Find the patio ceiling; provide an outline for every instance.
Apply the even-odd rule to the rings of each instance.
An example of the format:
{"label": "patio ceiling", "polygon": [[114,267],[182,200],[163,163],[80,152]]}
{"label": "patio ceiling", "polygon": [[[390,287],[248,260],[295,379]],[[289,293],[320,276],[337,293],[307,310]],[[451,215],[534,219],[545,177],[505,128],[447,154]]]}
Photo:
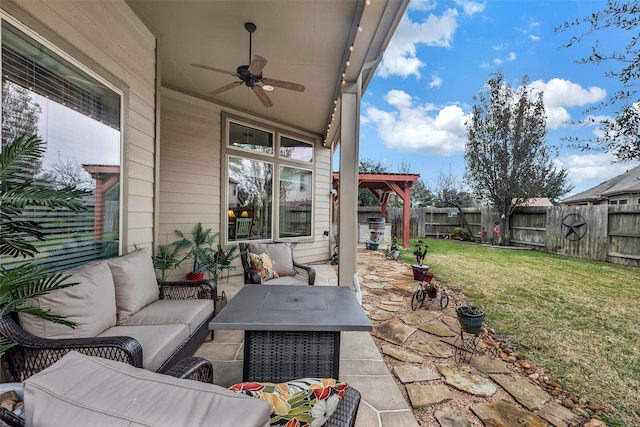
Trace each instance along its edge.
{"label": "patio ceiling", "polygon": [[[367,85],[404,11],[410,0],[317,0],[295,1],[289,0],[263,1],[168,1],[128,0],[128,4],[158,38],[158,51],[162,86],[186,93],[247,112],[255,116],[291,125],[324,138],[333,113],[335,104],[343,77],[349,82],[356,81],[361,71],[363,88]],[[303,93],[279,88],[267,93],[274,105],[268,108],[264,107],[250,88],[242,85],[214,96],[209,93],[215,89],[238,80],[234,76],[193,67],[191,63],[199,63],[235,72],[238,65],[247,65],[249,61],[249,34],[244,27],[245,22],[253,22],[258,27],[253,35],[252,52],[266,58],[268,62],[262,73],[265,77],[303,84],[306,89]],[[332,134],[340,128],[335,121],[330,128]]]}

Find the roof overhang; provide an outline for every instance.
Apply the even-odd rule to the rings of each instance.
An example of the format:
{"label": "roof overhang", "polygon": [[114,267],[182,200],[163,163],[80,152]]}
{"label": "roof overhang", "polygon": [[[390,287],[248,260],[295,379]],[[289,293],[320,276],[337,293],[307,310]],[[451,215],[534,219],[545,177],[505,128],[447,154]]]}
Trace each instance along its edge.
{"label": "roof overhang", "polygon": [[[162,86],[250,114],[257,118],[279,122],[315,135],[328,145],[334,142],[339,129],[339,93],[344,82],[355,82],[360,78],[364,90],[371,80],[394,31],[408,6],[410,0],[347,0],[333,1],[319,0],[297,1],[285,0],[263,1],[178,1],[128,0],[128,4],[155,35],[158,42],[158,57]],[[269,61],[262,72],[264,77],[304,84],[305,92],[300,92],[279,88],[267,93],[273,102],[273,107],[265,108],[249,87],[242,85],[213,96],[211,91],[239,79],[230,75],[193,67],[191,63],[199,63],[235,72],[237,66],[249,64],[249,35],[243,24],[252,21],[257,27],[252,39],[252,53],[265,57]]]}

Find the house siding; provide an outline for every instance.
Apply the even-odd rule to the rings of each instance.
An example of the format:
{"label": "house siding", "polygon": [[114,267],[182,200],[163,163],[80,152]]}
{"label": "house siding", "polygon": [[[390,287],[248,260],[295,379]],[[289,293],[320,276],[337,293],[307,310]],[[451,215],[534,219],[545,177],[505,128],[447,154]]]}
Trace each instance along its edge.
{"label": "house siding", "polygon": [[11,2],[3,0],[0,6],[4,12],[37,33],[58,49],[86,68],[123,91],[122,131],[123,139],[123,199],[122,236],[123,251],[131,250],[134,244],[140,247],[151,247],[153,243],[153,221],[155,194],[155,88],[156,66],[155,39],[124,1],[95,2],[79,1],[52,2],[46,1]]}
{"label": "house siding", "polygon": [[[160,115],[160,178],[159,243],[175,240],[174,230],[178,229],[189,232],[194,224],[199,221],[216,232],[221,232],[222,192],[221,184],[222,172],[221,116],[223,109],[219,105],[162,87]],[[314,234],[312,242],[300,242],[296,247],[296,260],[305,263],[327,261],[330,257],[329,238],[323,235],[325,230],[330,230],[331,151],[315,144]],[[288,129],[279,123],[272,126],[301,135],[300,130]],[[184,265],[181,271],[172,273],[171,278],[180,277],[189,267]],[[225,108],[225,112],[238,117],[245,116],[240,112]],[[240,268],[234,274],[242,273]]]}

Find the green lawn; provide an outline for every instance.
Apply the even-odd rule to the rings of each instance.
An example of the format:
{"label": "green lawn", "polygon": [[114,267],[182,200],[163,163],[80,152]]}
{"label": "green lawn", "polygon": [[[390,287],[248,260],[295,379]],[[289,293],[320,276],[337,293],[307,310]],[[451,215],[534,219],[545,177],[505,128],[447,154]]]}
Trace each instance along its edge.
{"label": "green lawn", "polygon": [[[630,267],[548,254],[527,250],[501,249],[458,241],[423,239],[430,246],[425,262],[443,285],[461,290],[468,302],[486,308],[486,322],[500,333],[512,337],[517,344],[519,353],[540,366],[567,391],[592,403],[603,404],[611,409],[611,418],[605,421],[617,426],[640,426],[640,268]],[[402,252],[402,259],[410,263],[415,263],[411,248]]]}

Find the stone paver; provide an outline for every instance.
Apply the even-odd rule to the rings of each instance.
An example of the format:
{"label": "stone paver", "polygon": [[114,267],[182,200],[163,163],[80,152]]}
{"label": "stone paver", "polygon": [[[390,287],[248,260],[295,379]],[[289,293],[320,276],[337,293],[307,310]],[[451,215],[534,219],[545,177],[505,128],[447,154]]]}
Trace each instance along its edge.
{"label": "stone paver", "polygon": [[452,357],[453,353],[450,347],[438,341],[431,340],[427,338],[419,337],[414,340],[409,346],[409,348],[425,356],[433,357],[446,358]]}
{"label": "stone paver", "polygon": [[506,363],[503,361],[497,358],[492,359],[486,355],[475,355],[471,358],[470,363],[471,365],[481,372],[488,374],[492,373],[497,374],[503,373],[504,374],[509,374],[510,372]]}
{"label": "stone paver", "polygon": [[426,408],[439,403],[452,399],[452,395],[447,386],[441,384],[435,385],[430,385],[408,384],[406,387],[408,395],[413,407],[417,409],[420,408]]}
{"label": "stone paver", "polygon": [[438,408],[434,414],[435,418],[439,421],[440,427],[472,427],[471,423],[459,413],[451,408]]}
{"label": "stone paver", "polygon": [[423,361],[422,357],[413,353],[404,350],[400,348],[388,345],[384,345],[381,350],[383,354],[393,357],[396,359],[406,362],[419,363]]}
{"label": "stone paver", "polygon": [[581,420],[581,418],[565,407],[552,400],[535,413],[556,427],[564,427],[574,425],[578,425]]}
{"label": "stone paver", "polygon": [[482,421],[487,426],[507,426],[530,427],[547,427],[547,422],[543,419],[532,413],[521,409],[509,402],[503,400],[491,403],[479,404],[471,407],[471,409]]}
{"label": "stone paver", "polygon": [[398,321],[389,321],[374,326],[372,332],[373,335],[379,338],[390,342],[399,345],[403,344],[408,338],[412,334],[417,330]]}
{"label": "stone paver", "polygon": [[442,313],[435,311],[419,309],[401,317],[401,320],[407,324],[412,325],[422,325],[428,323],[442,315]]}
{"label": "stone paver", "polygon": [[394,373],[402,383],[418,382],[423,381],[429,381],[441,378],[440,377],[440,374],[431,369],[420,366],[410,365],[399,365],[394,367]]}
{"label": "stone paver", "polygon": [[376,310],[373,314],[369,315],[371,320],[380,321],[387,321],[393,319],[395,315],[394,314],[393,312],[382,310]]}
{"label": "stone paver", "polygon": [[361,285],[368,288],[373,289],[382,289],[386,287],[387,285],[377,282],[362,282]]}
{"label": "stone paver", "polygon": [[389,300],[393,302],[397,302],[404,303],[404,297],[397,295],[391,295],[389,298]]}
{"label": "stone paver", "polygon": [[445,378],[446,383],[462,391],[479,396],[491,396],[496,393],[497,389],[495,385],[490,380],[479,375],[473,372],[473,368],[465,364],[439,364],[438,370]]}
{"label": "stone paver", "polygon": [[443,324],[439,322],[436,323],[429,323],[418,326],[419,330],[441,337],[454,337],[458,335],[449,328]]}
{"label": "stone paver", "polygon": [[390,312],[396,312],[401,310],[403,308],[402,307],[397,305],[393,305],[386,303],[382,302],[377,304],[377,307],[383,310]]}
{"label": "stone paver", "polygon": [[491,374],[490,378],[497,382],[501,386],[521,404],[531,411],[541,408],[545,403],[551,399],[551,396],[539,387],[532,384],[526,380],[508,375],[500,374]]}

